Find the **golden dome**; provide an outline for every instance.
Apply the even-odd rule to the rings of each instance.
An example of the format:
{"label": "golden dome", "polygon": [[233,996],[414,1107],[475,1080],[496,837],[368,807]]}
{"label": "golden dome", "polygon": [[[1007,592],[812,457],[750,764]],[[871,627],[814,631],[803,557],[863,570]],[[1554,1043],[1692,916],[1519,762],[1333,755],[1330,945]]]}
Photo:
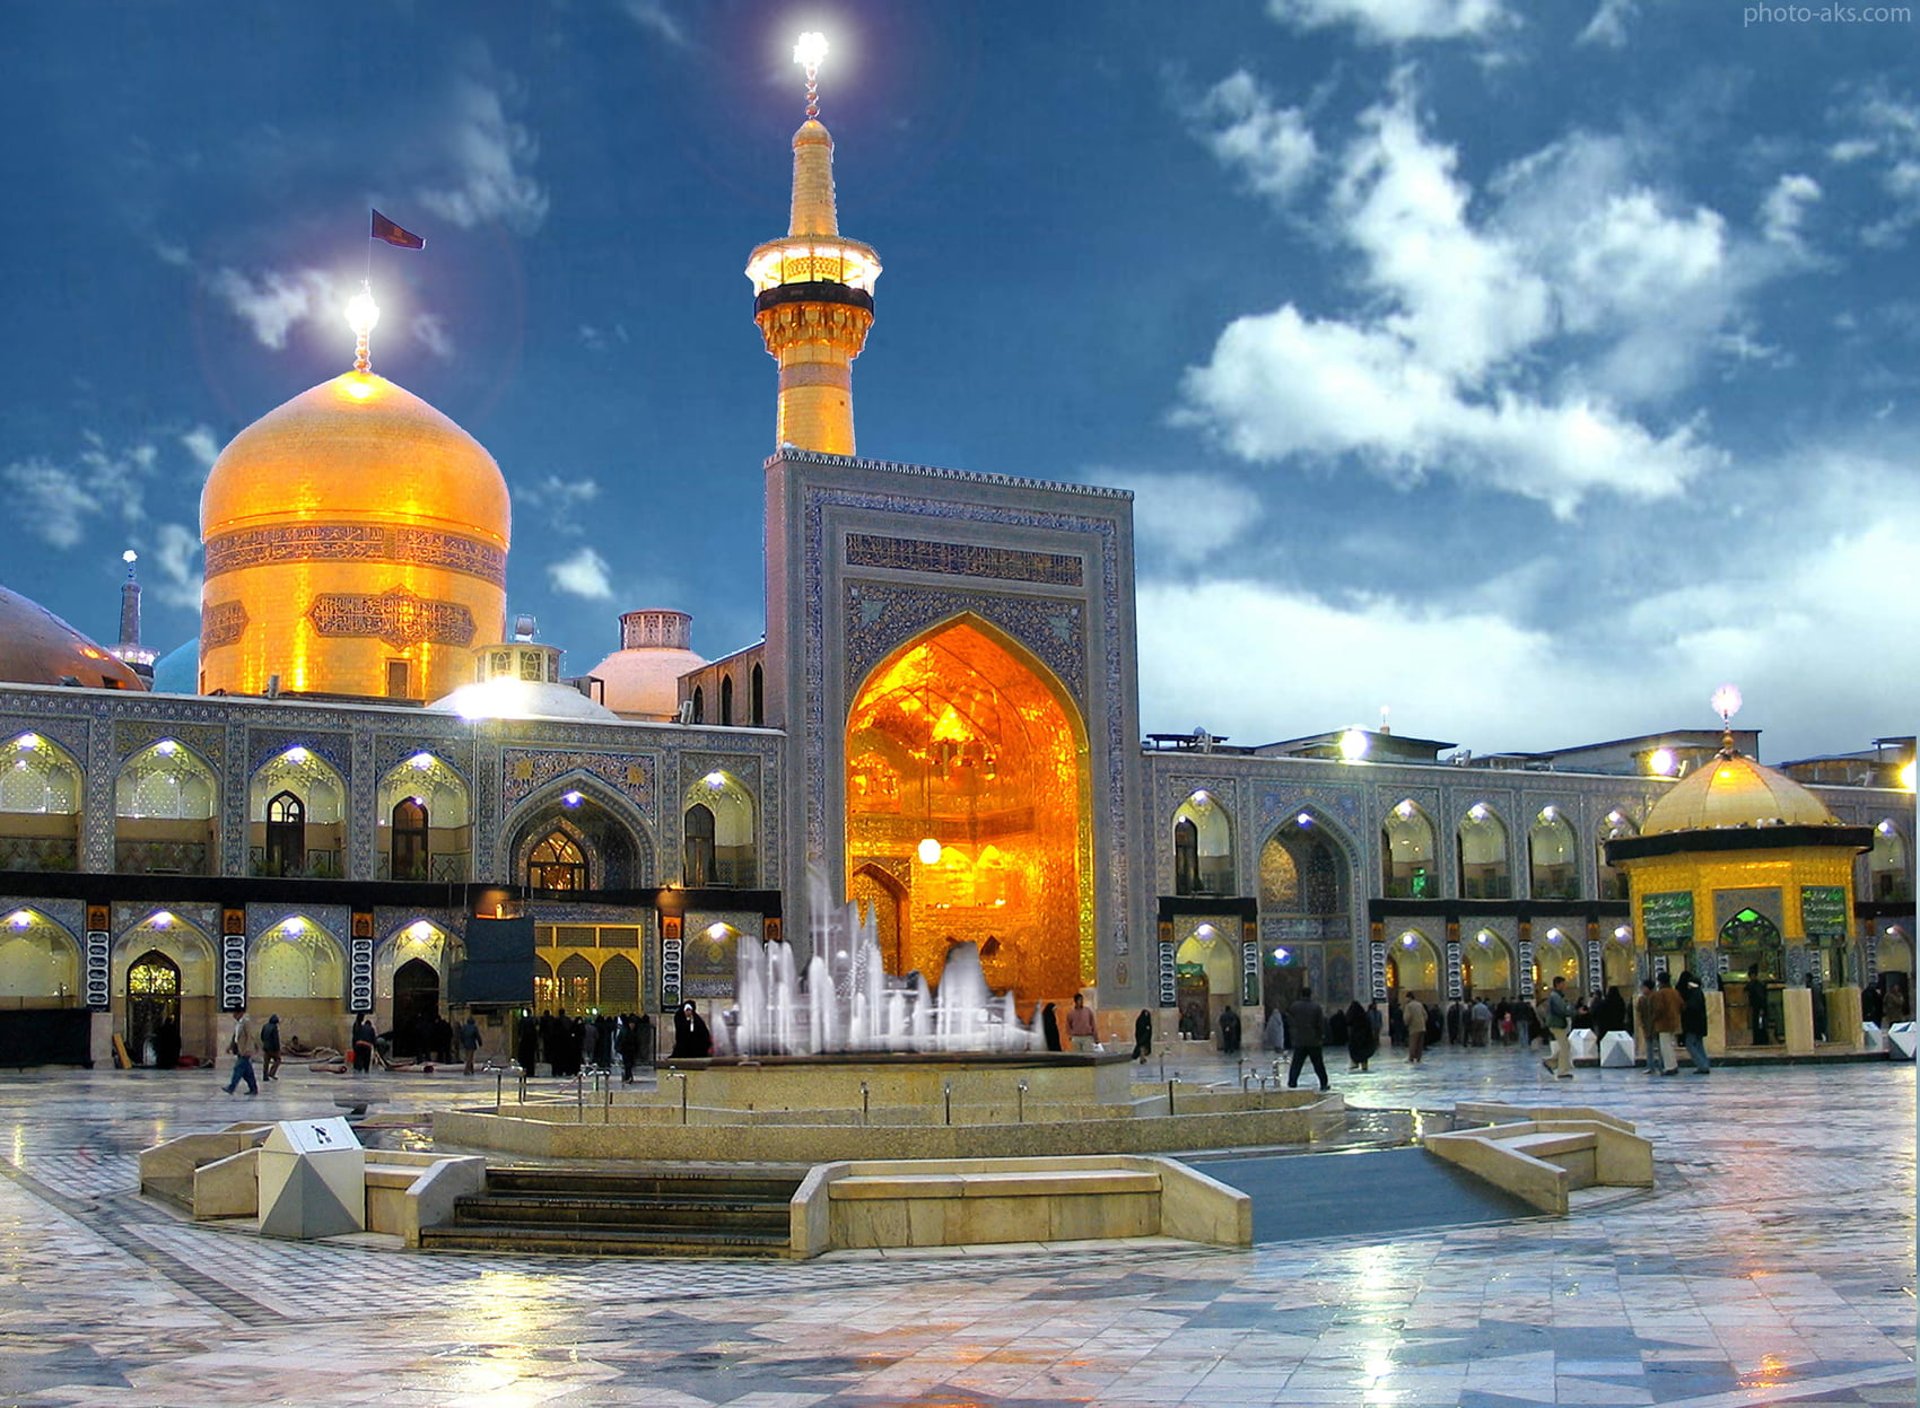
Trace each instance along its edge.
{"label": "golden dome", "polygon": [[200,656],[202,692],[257,693],[269,691],[425,700],[439,698],[470,678],[472,647],[504,633],[506,556],[510,537],[510,501],[502,472],[487,451],[453,421],[404,388],[369,372],[350,371],[294,397],[241,432],[217,458],[203,492],[200,517],[206,557]]}
{"label": "golden dome", "polygon": [[215,461],[201,500],[202,539],[243,527],[324,517],[329,521],[361,519],[439,526],[480,536],[504,551],[510,538],[510,504],[505,480],[490,454],[452,420],[412,393],[376,374],[348,372],[298,395],[240,432]]}
{"label": "golden dome", "polygon": [[1765,825],[1837,826],[1836,817],[1814,794],[1790,778],[1738,753],[1723,752],[1684,777],[1652,808],[1641,831],[1642,836],[1720,828]]}

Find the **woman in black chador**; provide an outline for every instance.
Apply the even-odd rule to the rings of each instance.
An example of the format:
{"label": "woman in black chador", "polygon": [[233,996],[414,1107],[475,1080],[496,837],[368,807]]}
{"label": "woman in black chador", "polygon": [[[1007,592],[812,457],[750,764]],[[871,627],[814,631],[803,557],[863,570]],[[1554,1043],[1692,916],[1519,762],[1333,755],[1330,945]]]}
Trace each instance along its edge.
{"label": "woman in black chador", "polygon": [[1062,1051],[1061,1039],[1054,1003],[1046,1003],[1042,1013],[1042,1029],[1046,1050],[1055,1052]]}
{"label": "woman in black chador", "polygon": [[671,1056],[675,1058],[704,1058],[712,1055],[712,1038],[708,1025],[698,1012],[694,1002],[686,1001],[675,1013],[675,1038]]}
{"label": "woman in black chador", "polygon": [[1134,1053],[1136,1059],[1144,1062],[1152,1052],[1153,1022],[1150,1011],[1143,1009],[1136,1020],[1135,1027],[1136,1042]]}
{"label": "woman in black chador", "polygon": [[1365,1072],[1377,1046],[1377,1039],[1367,1009],[1356,1000],[1351,1002],[1346,1012],[1346,1036],[1351,1065],[1350,1070]]}

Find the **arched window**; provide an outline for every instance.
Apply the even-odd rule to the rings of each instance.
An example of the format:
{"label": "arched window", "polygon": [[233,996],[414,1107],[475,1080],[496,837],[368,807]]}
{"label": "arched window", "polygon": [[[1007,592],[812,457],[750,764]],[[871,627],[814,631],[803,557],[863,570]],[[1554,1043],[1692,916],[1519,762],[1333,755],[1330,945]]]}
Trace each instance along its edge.
{"label": "arched window", "polygon": [[394,880],[420,881],[429,878],[429,811],[420,798],[401,799],[393,808],[391,814],[391,875]]}
{"label": "arched window", "polygon": [[1552,804],[1538,812],[1529,832],[1529,850],[1531,895],[1536,898],[1572,899],[1577,896],[1578,888],[1576,840],[1572,827]]}
{"label": "arched window", "polygon": [[1385,898],[1428,898],[1438,894],[1433,828],[1422,808],[1410,798],[1401,801],[1390,810],[1383,824],[1381,842],[1383,893]]}
{"label": "arched window", "polygon": [[750,721],[752,726],[759,727],[764,725],[764,674],[762,666],[756,662],[752,668],[750,679]]}
{"label": "arched window", "polygon": [[210,769],[174,739],[163,739],[137,752],[125,761],[116,780],[116,870],[125,873],[208,874],[213,870],[217,785]]}
{"label": "arched window", "polygon": [[1488,804],[1475,802],[1461,822],[1457,835],[1461,897],[1473,899],[1508,899],[1512,892],[1507,853],[1507,830]]}
{"label": "arched window", "polygon": [[1232,823],[1225,809],[1204,789],[1193,792],[1175,812],[1174,837],[1176,895],[1228,895],[1235,892]]}
{"label": "arched window", "polygon": [[1875,829],[1872,847],[1868,857],[1869,894],[1873,900],[1883,902],[1913,899],[1913,877],[1908,865],[1907,850],[1896,823],[1888,819],[1880,822]]}
{"label": "arched window", "polygon": [[582,890],[588,888],[588,869],[583,854],[573,840],[557,829],[536,845],[530,855],[528,865],[528,884],[530,889],[552,891]]}
{"label": "arched window", "polygon": [[290,791],[281,791],[267,802],[265,840],[267,873],[276,876],[298,873],[304,868],[306,859],[305,833],[306,829],[306,809],[302,799]]}
{"label": "arched window", "polygon": [[704,723],[704,692],[703,687],[695,685],[692,697],[692,722],[696,724]]}
{"label": "arched window", "polygon": [[708,885],[713,871],[715,819],[712,810],[700,802],[688,808],[685,817],[685,833],[684,856],[685,884],[690,888],[703,888]]}
{"label": "arched window", "polygon": [[83,791],[81,770],[66,752],[37,734],[24,733],[0,745],[0,870],[74,870],[78,863],[79,816]]}
{"label": "arched window", "polygon": [[576,953],[569,956],[561,962],[557,973],[560,1010],[577,1015],[583,1014],[597,1004],[597,976],[592,963],[582,955]]}
{"label": "arched window", "polygon": [[637,1012],[639,1005],[639,970],[633,962],[622,955],[616,954],[606,960],[599,973],[599,997],[602,1008],[619,1013]]}
{"label": "arched window", "polygon": [[1604,817],[1601,824],[1601,832],[1596,845],[1596,869],[1598,897],[1604,900],[1626,900],[1629,894],[1626,874],[1607,862],[1606,845],[1608,841],[1638,835],[1637,828],[1623,810],[1615,809]]}
{"label": "arched window", "polygon": [[730,674],[722,677],[720,695],[720,723],[724,726],[732,726],[733,720],[734,685]]}

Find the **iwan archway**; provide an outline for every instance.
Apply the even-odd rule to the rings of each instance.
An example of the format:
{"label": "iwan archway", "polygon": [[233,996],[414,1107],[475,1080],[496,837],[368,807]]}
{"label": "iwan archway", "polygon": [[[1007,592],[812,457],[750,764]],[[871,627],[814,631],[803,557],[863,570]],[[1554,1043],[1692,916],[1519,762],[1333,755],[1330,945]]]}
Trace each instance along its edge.
{"label": "iwan archway", "polygon": [[988,980],[1027,1001],[1063,998],[1093,979],[1093,885],[1088,740],[1079,711],[1057,679],[1020,647],[977,618],[962,615],[915,638],[875,667],[854,696],[846,726],[847,892],[894,911],[880,916],[882,932],[894,936],[901,968],[937,980],[953,942],[978,942]]}

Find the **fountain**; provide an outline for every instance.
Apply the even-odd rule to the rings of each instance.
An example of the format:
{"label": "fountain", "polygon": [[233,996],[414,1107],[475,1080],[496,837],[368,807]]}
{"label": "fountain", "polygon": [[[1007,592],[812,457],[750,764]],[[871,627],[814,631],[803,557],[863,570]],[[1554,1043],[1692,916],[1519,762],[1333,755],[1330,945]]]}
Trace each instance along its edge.
{"label": "fountain", "polygon": [[835,905],[828,878],[817,866],[809,869],[811,955],[803,982],[797,976],[792,952],[785,943],[740,941],[736,969],[736,1006],[713,1025],[716,1057],[809,1056],[869,1052],[922,1053],[1025,1053],[1044,1049],[1037,1007],[1031,1027],[1020,1024],[1012,992],[993,994],[987,983],[976,943],[956,942],[950,949],[937,991],[922,975],[897,976],[885,972],[875,915],[861,917],[855,904]]}

